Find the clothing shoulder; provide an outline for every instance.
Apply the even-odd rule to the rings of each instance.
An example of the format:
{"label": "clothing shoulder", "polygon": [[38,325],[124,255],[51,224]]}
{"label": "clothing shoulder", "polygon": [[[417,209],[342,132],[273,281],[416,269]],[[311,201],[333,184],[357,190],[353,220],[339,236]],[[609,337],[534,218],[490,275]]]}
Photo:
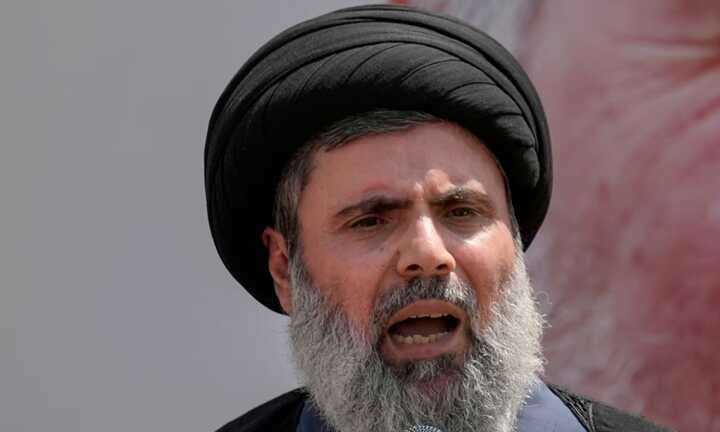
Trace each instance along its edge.
{"label": "clothing shoulder", "polygon": [[243,415],[221,427],[217,432],[229,432],[282,431],[294,432],[298,423],[299,417],[302,411],[306,394],[302,387],[286,393],[271,400],[251,410]]}
{"label": "clothing shoulder", "polygon": [[600,402],[594,401],[585,397],[572,393],[565,389],[554,385],[548,384],[548,386],[563,402],[589,432],[669,432],[671,430],[654,424],[647,419],[641,416],[625,412]]}

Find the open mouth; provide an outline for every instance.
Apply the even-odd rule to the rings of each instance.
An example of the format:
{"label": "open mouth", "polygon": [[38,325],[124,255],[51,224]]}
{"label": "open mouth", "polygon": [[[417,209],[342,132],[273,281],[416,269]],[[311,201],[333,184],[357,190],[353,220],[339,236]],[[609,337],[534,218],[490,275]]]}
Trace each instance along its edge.
{"label": "open mouth", "polygon": [[392,325],[388,329],[388,333],[395,342],[402,344],[424,344],[434,342],[452,333],[460,325],[460,320],[449,313],[437,312],[428,314],[412,315],[405,319]]}
{"label": "open mouth", "polygon": [[437,350],[443,350],[450,347],[447,342],[456,339],[465,321],[465,312],[455,305],[439,300],[421,300],[402,309],[393,315],[389,321],[386,330],[388,337],[396,348],[407,353],[408,348],[415,352],[415,348],[428,347],[433,347]]}

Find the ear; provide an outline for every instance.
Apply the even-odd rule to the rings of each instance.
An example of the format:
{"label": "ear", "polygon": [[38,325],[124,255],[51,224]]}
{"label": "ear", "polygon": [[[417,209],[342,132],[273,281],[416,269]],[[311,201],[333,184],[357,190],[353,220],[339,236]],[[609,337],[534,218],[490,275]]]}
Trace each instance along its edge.
{"label": "ear", "polygon": [[287,314],[291,314],[292,308],[289,271],[289,257],[286,240],[282,234],[273,228],[268,227],[263,231],[262,238],[263,242],[268,250],[268,268],[274,281],[275,292],[283,309]]}

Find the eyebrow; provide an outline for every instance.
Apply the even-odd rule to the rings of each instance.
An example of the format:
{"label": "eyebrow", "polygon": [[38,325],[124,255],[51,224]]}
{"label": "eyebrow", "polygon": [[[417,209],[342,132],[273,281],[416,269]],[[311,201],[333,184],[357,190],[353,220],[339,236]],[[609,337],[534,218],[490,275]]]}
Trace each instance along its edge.
{"label": "eyebrow", "polygon": [[[395,210],[403,210],[411,207],[413,202],[409,199],[403,199],[392,197],[385,195],[373,195],[353,204],[343,208],[335,214],[335,218],[343,218],[355,214],[378,213],[382,213]],[[471,203],[481,208],[487,214],[492,216],[495,212],[495,208],[489,196],[485,193],[474,189],[459,186],[450,189],[444,192],[439,196],[434,198],[429,201],[430,205],[434,207],[446,207],[454,204],[463,203]]]}
{"label": "eyebrow", "polygon": [[342,218],[353,214],[376,213],[381,213],[396,210],[402,210],[411,207],[412,203],[410,199],[401,199],[383,195],[373,195],[349,206],[345,207],[335,214],[335,218]]}
{"label": "eyebrow", "polygon": [[465,187],[460,186],[452,188],[429,201],[431,205],[437,207],[445,207],[453,204],[462,203],[471,203],[479,207],[489,215],[493,215],[495,212],[495,207],[489,195],[483,192]]}

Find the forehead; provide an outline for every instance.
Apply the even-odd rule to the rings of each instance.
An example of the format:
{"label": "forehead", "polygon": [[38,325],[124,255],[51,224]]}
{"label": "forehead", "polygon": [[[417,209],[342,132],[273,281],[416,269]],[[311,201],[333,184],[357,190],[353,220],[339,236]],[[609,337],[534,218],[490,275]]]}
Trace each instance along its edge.
{"label": "forehead", "polygon": [[492,154],[474,135],[457,125],[446,122],[436,122],[419,125],[403,131],[365,136],[354,140],[338,148],[316,154],[314,165],[301,201],[312,200],[313,204],[330,208],[345,204],[347,200],[359,199],[366,194],[377,192],[404,195],[415,193],[425,197],[443,193],[452,187],[461,186],[472,188],[485,193],[500,207],[506,207],[504,175]]}

